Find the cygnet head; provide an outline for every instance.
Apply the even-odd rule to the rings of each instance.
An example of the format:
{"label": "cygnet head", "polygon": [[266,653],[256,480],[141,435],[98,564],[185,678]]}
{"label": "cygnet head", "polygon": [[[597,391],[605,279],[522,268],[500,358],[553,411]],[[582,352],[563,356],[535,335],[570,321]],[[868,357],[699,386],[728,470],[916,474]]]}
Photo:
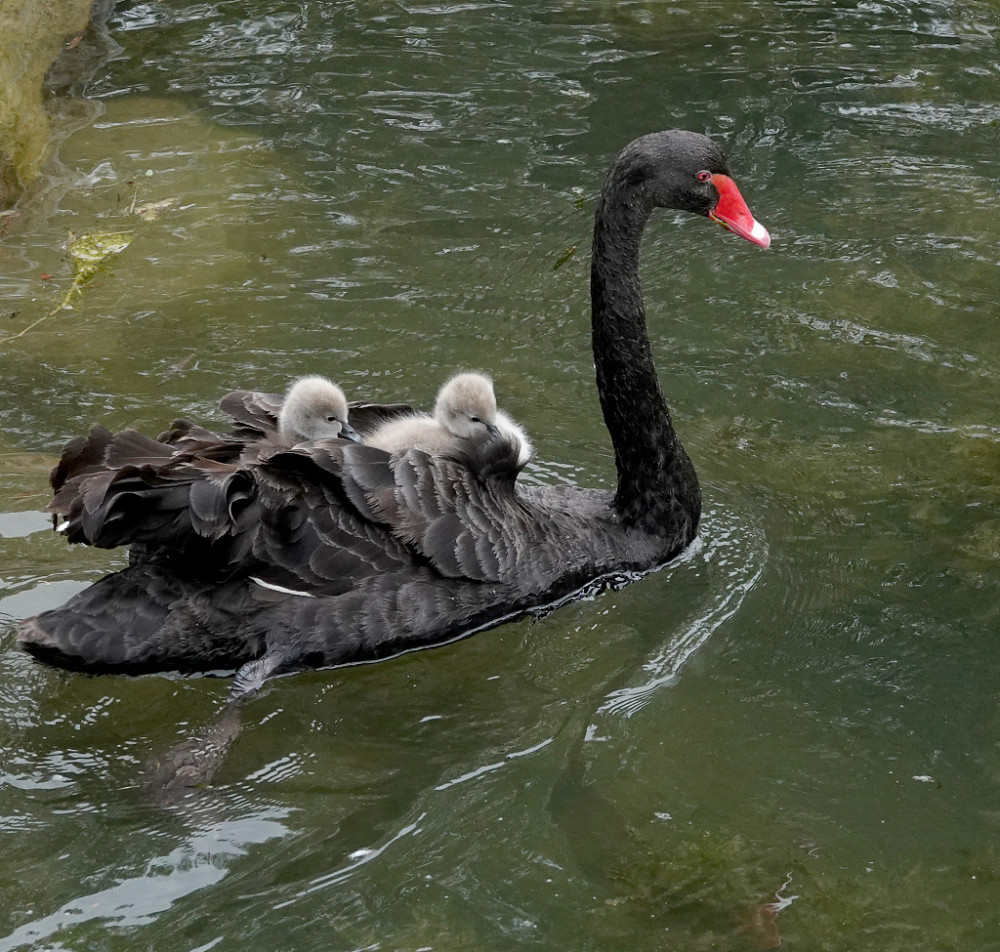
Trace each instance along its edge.
{"label": "cygnet head", "polygon": [[482,440],[497,435],[497,405],[491,379],[484,375],[473,373],[462,373],[451,378],[440,389],[435,406],[434,417],[454,437]]}
{"label": "cygnet head", "polygon": [[279,435],[291,444],[307,441],[338,438],[359,442],[359,435],[348,423],[348,408],[345,396],[342,389],[321,376],[309,376],[298,379],[288,390],[279,417]]}

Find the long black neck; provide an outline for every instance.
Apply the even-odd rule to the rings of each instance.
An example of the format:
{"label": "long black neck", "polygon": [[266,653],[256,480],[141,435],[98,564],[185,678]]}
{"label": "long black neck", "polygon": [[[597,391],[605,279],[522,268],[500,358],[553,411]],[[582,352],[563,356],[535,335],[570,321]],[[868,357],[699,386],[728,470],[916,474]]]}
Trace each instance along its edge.
{"label": "long black neck", "polygon": [[694,538],[700,514],[701,500],[696,472],[675,431],[659,385],[648,339],[638,270],[640,239],[652,208],[638,189],[606,189],[597,208],[591,270],[592,336],[598,388],[604,417],[615,451],[618,485],[613,506],[624,525],[686,542]]}

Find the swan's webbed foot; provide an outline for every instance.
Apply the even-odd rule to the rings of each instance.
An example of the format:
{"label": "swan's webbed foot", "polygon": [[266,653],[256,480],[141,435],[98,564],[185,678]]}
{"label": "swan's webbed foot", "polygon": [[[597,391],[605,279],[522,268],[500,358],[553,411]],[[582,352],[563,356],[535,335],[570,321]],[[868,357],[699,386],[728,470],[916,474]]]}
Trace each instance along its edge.
{"label": "swan's webbed foot", "polygon": [[235,673],[229,695],[229,704],[238,703],[260,690],[266,680],[274,672],[281,662],[281,658],[274,655],[266,655],[241,666]]}
{"label": "swan's webbed foot", "polygon": [[193,736],[177,745],[147,764],[148,785],[157,798],[167,802],[189,789],[209,783],[222,765],[229,751],[242,731],[242,703],[261,688],[269,676],[281,664],[280,656],[266,655],[242,666],[235,674],[225,708],[219,718]]}
{"label": "swan's webbed foot", "polygon": [[242,731],[241,709],[239,704],[229,702],[226,706],[222,716],[197,734],[172,748],[147,764],[149,787],[158,798],[168,802],[186,789],[208,783],[212,779]]}

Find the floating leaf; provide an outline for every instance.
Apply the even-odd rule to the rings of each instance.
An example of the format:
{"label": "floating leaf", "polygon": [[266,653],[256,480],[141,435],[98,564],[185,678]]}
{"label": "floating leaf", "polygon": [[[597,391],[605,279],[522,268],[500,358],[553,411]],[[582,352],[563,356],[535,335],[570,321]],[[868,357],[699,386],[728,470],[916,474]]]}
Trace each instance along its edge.
{"label": "floating leaf", "polygon": [[180,199],[174,198],[168,198],[158,201],[147,203],[135,209],[135,213],[145,221],[153,221],[159,218],[164,211],[178,203]]}
{"label": "floating leaf", "polygon": [[557,270],[561,267],[574,255],[577,250],[578,246],[574,244],[564,251],[554,264],[552,269],[553,271]]}
{"label": "floating leaf", "polygon": [[71,303],[73,296],[80,293],[82,289],[108,260],[118,255],[128,248],[134,239],[134,232],[92,232],[78,236],[71,236],[68,248],[73,264],[73,279],[70,287],[60,303],[55,308],[26,327],[18,333],[5,338],[0,338],[0,344],[19,338],[62,309],[72,310]]}
{"label": "floating leaf", "polygon": [[158,386],[162,386],[172,377],[180,373],[188,367],[196,358],[197,353],[193,351],[189,353],[178,362],[169,367],[161,376]]}
{"label": "floating leaf", "polygon": [[68,303],[69,296],[78,290],[92,278],[106,261],[124,251],[133,242],[134,234],[130,232],[93,232],[71,238],[69,250],[74,266],[73,283],[64,303]]}

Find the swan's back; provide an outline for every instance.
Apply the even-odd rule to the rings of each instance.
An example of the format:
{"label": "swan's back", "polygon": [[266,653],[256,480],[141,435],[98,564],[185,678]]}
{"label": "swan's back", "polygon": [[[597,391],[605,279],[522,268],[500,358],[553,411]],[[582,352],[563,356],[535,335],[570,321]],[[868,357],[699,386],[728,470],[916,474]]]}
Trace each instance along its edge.
{"label": "swan's back", "polygon": [[364,439],[365,444],[395,455],[410,449],[417,450],[430,455],[441,455],[456,447],[456,438],[450,433],[434,418],[426,414],[413,414],[388,421]]}
{"label": "swan's back", "polygon": [[[257,479],[265,473],[261,463],[290,442],[280,427],[286,395],[240,390],[226,395],[219,404],[235,426],[231,433],[221,434],[180,419],[154,440],[132,429],[115,434],[98,425],[68,444],[49,478],[55,494],[48,508],[68,541],[108,548],[136,544],[193,555],[213,549],[214,562],[222,540],[241,539],[244,549],[250,544],[245,533],[254,526]],[[357,403],[346,408],[350,419],[362,433],[412,411],[408,405]],[[239,561],[245,551],[228,552],[228,559]]]}

